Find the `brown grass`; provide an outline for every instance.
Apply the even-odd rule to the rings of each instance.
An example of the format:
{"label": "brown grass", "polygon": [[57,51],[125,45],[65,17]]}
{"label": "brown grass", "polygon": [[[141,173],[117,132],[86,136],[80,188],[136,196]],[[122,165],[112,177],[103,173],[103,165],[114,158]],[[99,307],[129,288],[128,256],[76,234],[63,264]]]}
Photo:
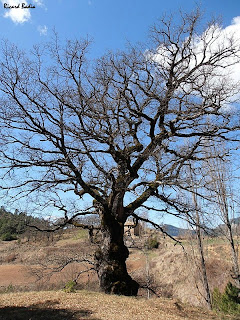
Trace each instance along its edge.
{"label": "brown grass", "polygon": [[0,320],[7,320],[11,319],[18,320],[24,320],[28,319],[37,320],[43,319],[54,320],[64,320],[69,319],[78,320],[82,319],[97,320],[123,320],[127,319],[136,320],[190,320],[216,320],[220,318],[213,313],[196,308],[191,307],[180,303],[175,300],[165,299],[152,299],[148,300],[140,298],[136,298],[119,296],[112,296],[94,292],[84,291],[80,291],[68,294],[61,291],[48,291],[44,292],[12,293],[0,295]]}

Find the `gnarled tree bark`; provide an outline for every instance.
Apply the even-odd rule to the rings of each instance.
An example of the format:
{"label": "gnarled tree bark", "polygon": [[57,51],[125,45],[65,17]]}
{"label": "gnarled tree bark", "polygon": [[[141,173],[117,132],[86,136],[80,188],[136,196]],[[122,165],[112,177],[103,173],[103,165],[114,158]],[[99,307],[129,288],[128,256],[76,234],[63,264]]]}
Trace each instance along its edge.
{"label": "gnarled tree bark", "polygon": [[110,293],[129,296],[136,296],[138,292],[139,284],[134,280],[130,276],[127,271],[126,264],[126,260],[129,255],[129,250],[125,245],[123,240],[124,232],[124,221],[119,221],[110,213],[103,213],[101,221],[102,238],[103,238],[101,247],[97,251],[95,255],[96,263],[96,267],[100,284],[100,288],[106,293]]}

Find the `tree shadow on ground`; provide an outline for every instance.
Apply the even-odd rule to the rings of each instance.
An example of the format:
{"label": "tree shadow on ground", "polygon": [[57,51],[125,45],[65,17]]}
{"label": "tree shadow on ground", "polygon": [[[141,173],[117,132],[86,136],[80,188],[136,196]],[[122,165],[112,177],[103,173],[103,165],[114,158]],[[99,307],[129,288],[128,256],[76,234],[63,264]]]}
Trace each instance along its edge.
{"label": "tree shadow on ground", "polygon": [[48,304],[44,303],[31,305],[27,307],[21,307],[9,306],[0,308],[0,319],[3,320],[89,320],[100,320],[102,319],[92,318],[92,311],[88,310],[78,309],[80,310],[72,310],[60,308],[56,308],[52,307],[58,302],[49,302]]}

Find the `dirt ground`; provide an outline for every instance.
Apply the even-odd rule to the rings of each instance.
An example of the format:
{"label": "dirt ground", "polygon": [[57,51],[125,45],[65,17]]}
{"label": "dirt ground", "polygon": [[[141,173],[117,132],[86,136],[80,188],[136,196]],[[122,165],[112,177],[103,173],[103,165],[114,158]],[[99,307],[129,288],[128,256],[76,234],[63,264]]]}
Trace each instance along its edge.
{"label": "dirt ground", "polygon": [[33,282],[35,279],[35,277],[30,275],[28,272],[27,267],[24,265],[19,265],[17,264],[11,265],[6,264],[8,265],[0,265],[0,286],[2,287],[6,287],[10,285],[16,285],[20,286],[29,284],[29,282]]}

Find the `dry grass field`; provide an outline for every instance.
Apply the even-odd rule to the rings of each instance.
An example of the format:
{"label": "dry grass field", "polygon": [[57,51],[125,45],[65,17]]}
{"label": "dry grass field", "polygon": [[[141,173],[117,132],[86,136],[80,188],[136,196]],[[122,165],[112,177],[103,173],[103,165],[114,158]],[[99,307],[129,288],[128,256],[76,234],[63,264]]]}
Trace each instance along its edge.
{"label": "dry grass field", "polygon": [[175,300],[159,298],[147,300],[143,298],[135,298],[116,296],[112,296],[94,292],[84,291],[79,291],[75,293],[67,293],[60,291],[48,291],[44,292],[12,293],[0,294],[0,320],[66,320],[70,319],[77,320],[83,319],[96,320],[123,320],[127,319],[136,320],[213,320],[221,319],[218,316],[201,308],[196,308],[185,305]]}

